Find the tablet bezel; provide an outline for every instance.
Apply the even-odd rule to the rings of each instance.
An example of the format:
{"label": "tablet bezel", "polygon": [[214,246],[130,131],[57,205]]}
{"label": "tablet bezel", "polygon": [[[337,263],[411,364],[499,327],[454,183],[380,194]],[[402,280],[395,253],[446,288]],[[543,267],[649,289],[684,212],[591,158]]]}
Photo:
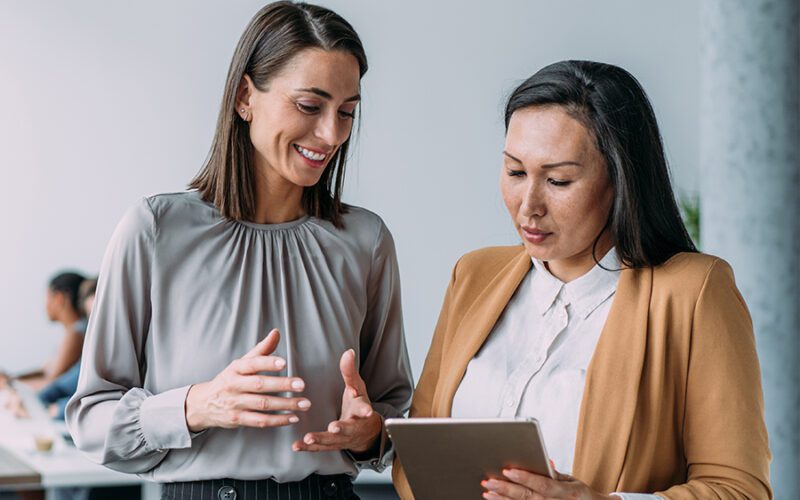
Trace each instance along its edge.
{"label": "tablet bezel", "polygon": [[483,491],[480,481],[489,477],[502,478],[502,469],[511,467],[523,469],[553,478],[555,474],[546,451],[539,424],[535,418],[428,418],[386,419],[386,428],[405,471],[416,500],[480,498]]}

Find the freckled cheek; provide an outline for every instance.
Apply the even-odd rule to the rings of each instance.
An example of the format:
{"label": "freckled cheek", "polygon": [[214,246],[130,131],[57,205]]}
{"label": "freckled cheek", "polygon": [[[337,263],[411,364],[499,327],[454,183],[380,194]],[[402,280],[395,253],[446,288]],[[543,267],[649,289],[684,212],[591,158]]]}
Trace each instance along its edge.
{"label": "freckled cheek", "polygon": [[522,202],[522,195],[519,189],[514,189],[506,184],[505,182],[501,181],[501,195],[505,205],[516,227],[518,225],[517,218]]}

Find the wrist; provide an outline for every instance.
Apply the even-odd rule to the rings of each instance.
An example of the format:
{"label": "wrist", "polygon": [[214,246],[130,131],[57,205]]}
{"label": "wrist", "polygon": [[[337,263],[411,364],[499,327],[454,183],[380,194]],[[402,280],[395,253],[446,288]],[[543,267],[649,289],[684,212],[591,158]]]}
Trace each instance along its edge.
{"label": "wrist", "polygon": [[384,431],[383,419],[381,415],[374,411],[371,417],[368,417],[374,422],[370,426],[371,431],[370,436],[366,441],[365,445],[357,448],[353,448],[349,450],[356,458],[361,457],[370,457],[379,451],[382,440],[382,435]]}
{"label": "wrist", "polygon": [[190,432],[200,432],[208,427],[205,423],[201,410],[204,406],[202,403],[203,397],[202,395],[205,384],[193,384],[188,390],[184,406],[184,410],[187,427]]}

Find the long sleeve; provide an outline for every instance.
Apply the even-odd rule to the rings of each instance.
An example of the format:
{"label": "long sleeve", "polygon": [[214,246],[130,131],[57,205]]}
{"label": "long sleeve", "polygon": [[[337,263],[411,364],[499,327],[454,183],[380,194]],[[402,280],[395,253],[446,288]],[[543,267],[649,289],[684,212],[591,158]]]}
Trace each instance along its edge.
{"label": "long sleeve", "polygon": [[[367,288],[368,308],[360,336],[360,348],[361,352],[360,373],[367,387],[367,391],[374,409],[384,418],[402,417],[410,405],[413,386],[412,376],[404,337],[399,273],[394,242],[387,228],[382,223],[374,247],[372,263]],[[367,466],[380,471],[386,466],[392,455],[387,447],[385,432],[381,439],[380,456],[373,460],[359,462],[359,466]]]}
{"label": "long sleeve", "polygon": [[188,385],[155,395],[143,389],[144,379],[147,363],[143,353],[151,319],[151,271],[155,233],[155,218],[147,199],[127,212],[115,230],[103,260],[91,325],[87,337],[77,391],[67,406],[66,421],[77,446],[93,460],[115,470],[132,473],[146,472],[158,464],[172,448],[187,448],[192,444],[185,420],[183,407]]}
{"label": "long sleeve", "polygon": [[769,467],[770,455],[764,419],[764,407],[759,367],[750,317],[745,304],[735,285],[732,270],[725,262],[717,260],[709,271],[697,302],[692,326],[691,349],[689,361],[683,441],[688,470],[688,482],[657,493],[668,499],[716,498],[721,499],[770,499],[772,495],[769,485]]}

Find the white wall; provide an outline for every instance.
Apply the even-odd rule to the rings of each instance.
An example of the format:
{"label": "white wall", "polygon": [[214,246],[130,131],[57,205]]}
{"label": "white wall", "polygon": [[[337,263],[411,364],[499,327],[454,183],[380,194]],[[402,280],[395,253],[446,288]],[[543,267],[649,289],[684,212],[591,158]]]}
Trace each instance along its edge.
{"label": "white wall", "polygon": [[[635,0],[500,1],[496,2],[424,1],[323,1],[348,19],[359,30],[370,58],[370,70],[363,82],[363,120],[346,187],[346,200],[381,213],[394,234],[401,264],[407,333],[415,374],[419,373],[453,262],[463,253],[478,247],[517,241],[497,191],[503,137],[502,102],[516,84],[547,63],[568,58],[593,59],[623,65],[641,80],[653,100],[679,187],[684,191],[695,191],[698,143],[698,9],[691,0],[655,3]],[[182,189],[202,163],[209,146],[229,59],[243,27],[263,2],[156,1],[110,2],[103,0],[4,0],[0,5],[0,212],[3,216],[0,250],[0,367],[14,369],[41,364],[53,350],[61,333],[43,315],[43,295],[49,275],[66,266],[96,273],[108,237],[125,208],[143,195]]]}

